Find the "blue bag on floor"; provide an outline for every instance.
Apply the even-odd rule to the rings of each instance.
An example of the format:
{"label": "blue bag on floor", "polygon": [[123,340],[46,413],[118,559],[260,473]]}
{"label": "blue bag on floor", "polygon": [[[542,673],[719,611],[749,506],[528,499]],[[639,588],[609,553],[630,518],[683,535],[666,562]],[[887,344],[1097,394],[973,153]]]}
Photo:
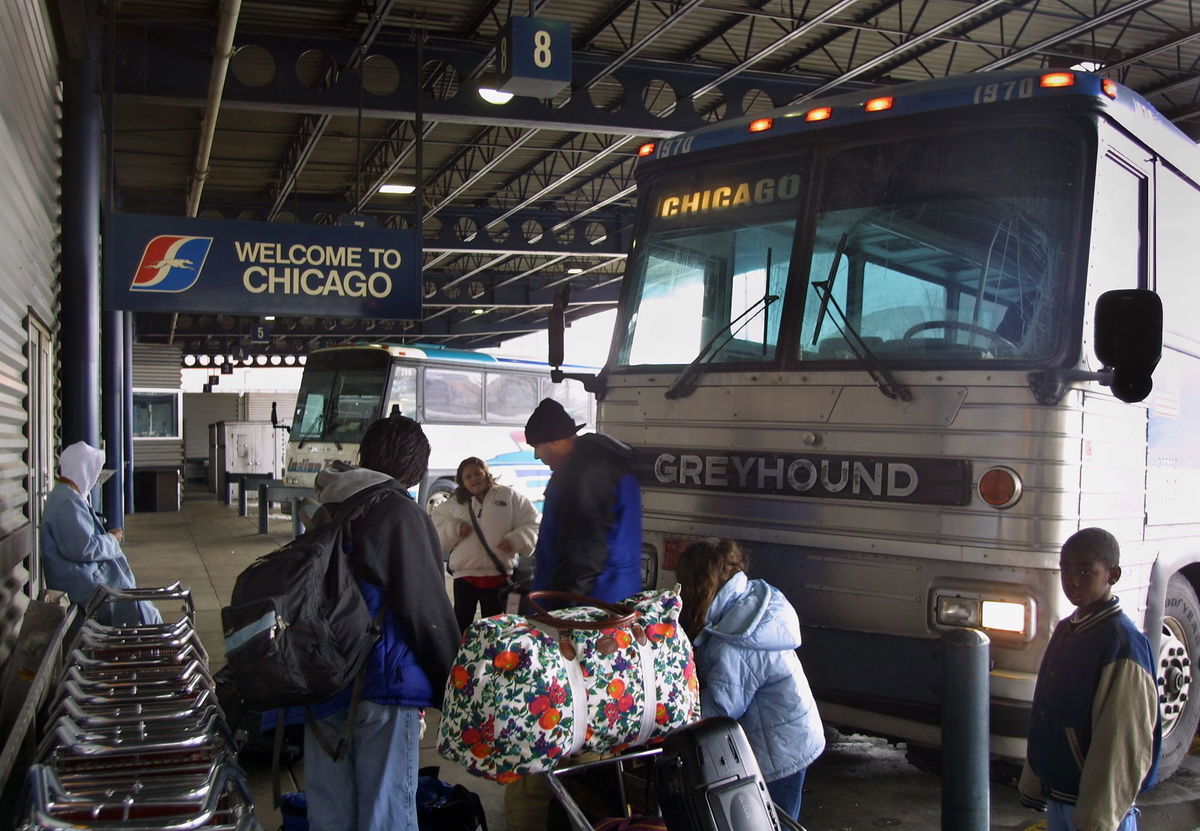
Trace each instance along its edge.
{"label": "blue bag on floor", "polygon": [[439,779],[437,766],[430,766],[419,769],[416,796],[418,826],[421,831],[487,831],[486,816],[479,796],[462,785],[454,785]]}
{"label": "blue bag on floor", "polygon": [[309,831],[309,824],[307,818],[307,807],[306,796],[303,791],[282,794],[280,798],[280,809],[282,820],[280,831]]}

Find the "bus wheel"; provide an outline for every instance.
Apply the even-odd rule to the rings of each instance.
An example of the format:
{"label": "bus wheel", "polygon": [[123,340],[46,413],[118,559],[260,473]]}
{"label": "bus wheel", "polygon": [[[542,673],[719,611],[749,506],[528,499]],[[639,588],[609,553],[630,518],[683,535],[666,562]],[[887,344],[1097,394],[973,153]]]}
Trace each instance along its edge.
{"label": "bus wheel", "polygon": [[438,480],[430,487],[425,504],[426,512],[431,514],[436,507],[451,497],[455,488],[454,482],[449,480]]}
{"label": "bus wheel", "polygon": [[1173,774],[1188,752],[1200,718],[1200,684],[1193,684],[1192,663],[1200,651],[1200,603],[1194,590],[1183,575],[1175,574],[1170,578],[1165,599],[1162,629],[1157,658],[1156,677],[1162,722],[1162,747],[1159,771],[1160,779],[1164,780]]}

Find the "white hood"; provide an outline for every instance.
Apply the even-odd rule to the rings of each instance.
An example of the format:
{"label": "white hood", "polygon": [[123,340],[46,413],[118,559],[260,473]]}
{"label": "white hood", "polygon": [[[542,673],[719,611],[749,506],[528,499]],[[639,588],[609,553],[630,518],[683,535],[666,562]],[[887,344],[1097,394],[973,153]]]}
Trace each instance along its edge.
{"label": "white hood", "polygon": [[60,475],[71,481],[85,498],[95,486],[105,459],[105,452],[93,447],[80,440],[64,449],[59,458]]}

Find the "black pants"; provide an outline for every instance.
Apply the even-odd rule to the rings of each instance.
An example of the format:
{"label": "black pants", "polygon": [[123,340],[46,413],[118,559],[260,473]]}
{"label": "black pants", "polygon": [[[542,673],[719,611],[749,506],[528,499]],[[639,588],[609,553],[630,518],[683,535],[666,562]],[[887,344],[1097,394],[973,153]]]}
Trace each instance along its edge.
{"label": "black pants", "polygon": [[505,611],[505,600],[501,595],[502,586],[486,588],[478,588],[463,578],[456,578],[453,582],[454,608],[455,616],[461,632],[465,632],[474,619],[477,602],[479,607],[481,617],[488,617],[501,614]]}

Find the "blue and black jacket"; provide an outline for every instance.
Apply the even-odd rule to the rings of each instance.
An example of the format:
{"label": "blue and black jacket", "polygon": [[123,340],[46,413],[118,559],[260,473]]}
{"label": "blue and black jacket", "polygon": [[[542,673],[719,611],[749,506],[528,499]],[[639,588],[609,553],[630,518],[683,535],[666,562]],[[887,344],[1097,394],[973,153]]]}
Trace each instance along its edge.
{"label": "blue and black jacket", "polygon": [[1020,781],[1021,802],[1033,808],[1049,799],[1076,805],[1076,823],[1079,831],[1114,831],[1139,793],[1156,784],[1161,740],[1161,726],[1153,662],[1147,639],[1121,610],[1115,596],[1107,604],[1085,616],[1072,616],[1057,625],[1042,660],[1033,701],[1026,762]]}
{"label": "blue and black jacket", "polygon": [[604,434],[586,434],[579,437],[563,468],[554,473],[545,492],[544,510],[535,555],[534,589],[549,589],[585,595],[613,603],[626,598],[641,590],[641,492],[632,468],[633,451],[628,446]]}

